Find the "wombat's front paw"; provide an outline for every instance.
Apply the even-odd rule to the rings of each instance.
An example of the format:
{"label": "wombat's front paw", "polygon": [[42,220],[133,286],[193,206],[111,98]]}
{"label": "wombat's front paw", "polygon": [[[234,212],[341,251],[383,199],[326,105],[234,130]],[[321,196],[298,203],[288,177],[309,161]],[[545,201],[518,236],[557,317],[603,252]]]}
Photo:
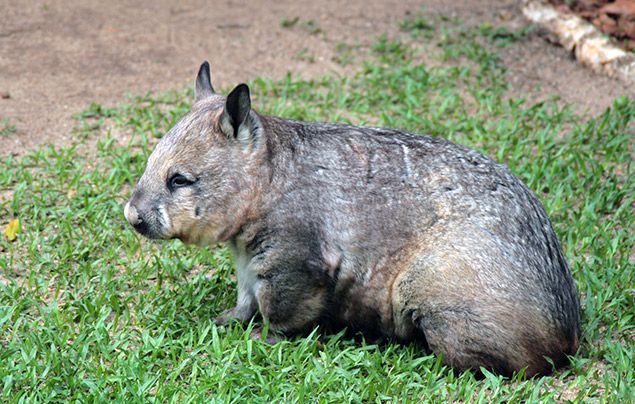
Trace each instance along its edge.
{"label": "wombat's front paw", "polygon": [[249,313],[237,306],[236,307],[224,311],[221,315],[217,316],[214,320],[217,325],[226,325],[233,321],[237,321],[242,323],[246,323],[252,318],[254,313]]}
{"label": "wombat's front paw", "polygon": [[250,335],[251,339],[256,340],[262,340],[269,344],[275,344],[285,339],[282,335],[276,333],[269,330],[265,338],[263,340],[263,333],[264,329],[260,326],[253,329]]}

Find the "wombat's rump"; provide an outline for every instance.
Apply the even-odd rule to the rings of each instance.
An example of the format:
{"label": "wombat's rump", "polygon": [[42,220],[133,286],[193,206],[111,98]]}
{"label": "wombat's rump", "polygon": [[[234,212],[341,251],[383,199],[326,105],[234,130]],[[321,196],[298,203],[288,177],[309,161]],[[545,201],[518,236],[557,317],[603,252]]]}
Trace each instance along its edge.
{"label": "wombat's rump", "polygon": [[251,109],[248,86],[239,84],[226,98],[215,93],[211,85],[208,64],[202,64],[196,83],[196,101],[190,112],[159,142],[148,162],[148,166],[125,209],[126,218],[140,233],[153,238],[174,238],[203,245],[226,241],[234,250],[238,275],[238,304],[217,319],[221,323],[234,319],[249,321],[258,311],[273,331],[281,334],[300,333],[326,323],[405,341],[421,340],[458,370],[485,367],[506,375],[525,367],[528,375],[551,371],[547,356],[558,366],[577,350],[579,335],[579,305],[575,286],[550,222],[537,198],[503,166],[476,152],[441,139],[382,129],[294,121],[260,115]]}

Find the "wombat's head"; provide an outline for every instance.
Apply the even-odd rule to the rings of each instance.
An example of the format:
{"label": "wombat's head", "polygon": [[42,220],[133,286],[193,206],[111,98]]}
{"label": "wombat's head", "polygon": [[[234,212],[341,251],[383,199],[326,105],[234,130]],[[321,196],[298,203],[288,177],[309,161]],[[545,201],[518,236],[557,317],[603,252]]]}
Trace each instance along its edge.
{"label": "wombat's head", "polygon": [[209,63],[205,62],[201,65],[196,81],[196,100],[190,112],[183,118],[162,138],[149,158],[146,169],[124,209],[126,219],[139,233],[150,238],[168,239],[178,238],[186,242],[205,244],[226,240],[239,229],[257,192],[254,180],[258,166],[256,159],[262,149],[262,131],[259,117],[250,107],[249,88],[244,84],[240,84],[226,97],[215,94],[210,79]]}

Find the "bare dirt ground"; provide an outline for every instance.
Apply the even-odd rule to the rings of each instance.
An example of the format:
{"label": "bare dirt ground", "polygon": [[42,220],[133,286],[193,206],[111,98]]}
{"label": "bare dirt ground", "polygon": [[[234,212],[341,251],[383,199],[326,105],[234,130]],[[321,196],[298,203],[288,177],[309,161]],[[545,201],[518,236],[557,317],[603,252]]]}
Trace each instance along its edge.
{"label": "bare dirt ground", "polygon": [[[307,78],[330,73],[342,74],[355,68],[342,66],[333,60],[338,42],[369,47],[381,33],[398,34],[400,22],[409,14],[422,10],[431,16],[446,16],[459,18],[469,25],[487,22],[519,29],[527,24],[520,11],[520,2],[513,0],[468,0],[461,2],[442,0],[385,0],[311,1],[221,0],[208,2],[197,0],[182,2],[159,0],[148,2],[117,0],[108,1],[86,0],[81,2],[61,1],[56,2],[3,0],[0,7],[0,117],[16,127],[17,133],[0,136],[0,155],[19,154],[42,143],[67,144],[72,142],[73,114],[83,110],[92,100],[110,106],[124,101],[126,94],[141,94],[181,88],[191,83],[202,60],[208,59],[212,65],[213,84],[219,89],[260,76],[279,78],[288,72]],[[527,93],[532,100],[555,94],[581,112],[596,113],[609,106],[617,95],[635,96],[635,90],[618,81],[598,75],[577,64],[564,50],[545,41],[539,33],[534,33],[502,51],[514,93]],[[292,27],[282,27],[282,21],[300,18]]]}

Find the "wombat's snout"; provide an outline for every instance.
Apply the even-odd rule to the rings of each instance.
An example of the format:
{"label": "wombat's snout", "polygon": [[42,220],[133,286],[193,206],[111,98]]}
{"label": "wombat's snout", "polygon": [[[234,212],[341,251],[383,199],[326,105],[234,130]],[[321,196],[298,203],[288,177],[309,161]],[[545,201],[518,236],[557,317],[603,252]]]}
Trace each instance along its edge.
{"label": "wombat's snout", "polygon": [[148,227],[147,223],[141,218],[136,208],[132,203],[132,199],[128,201],[124,208],[124,214],[128,222],[134,227],[136,231],[143,235],[146,235],[148,231]]}

